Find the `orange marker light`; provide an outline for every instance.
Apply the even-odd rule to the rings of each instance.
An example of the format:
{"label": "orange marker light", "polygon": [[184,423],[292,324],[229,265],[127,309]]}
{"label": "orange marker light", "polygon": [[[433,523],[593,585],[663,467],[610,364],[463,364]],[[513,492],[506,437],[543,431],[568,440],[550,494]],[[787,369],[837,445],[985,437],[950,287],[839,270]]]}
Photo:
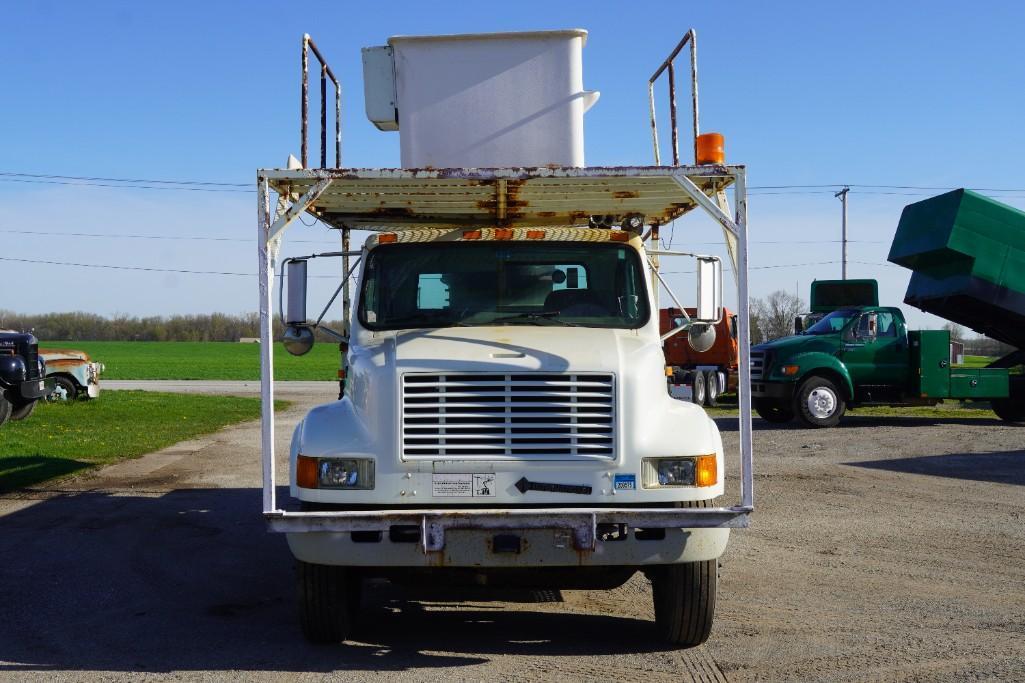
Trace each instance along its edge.
{"label": "orange marker light", "polygon": [[714,486],[717,482],[717,465],[715,455],[708,455],[695,458],[695,485],[701,487]]}
{"label": "orange marker light", "polygon": [[296,482],[298,487],[312,489],[317,488],[318,480],[318,459],[311,457],[300,455],[297,457],[296,472]]}
{"label": "orange marker light", "polygon": [[379,236],[378,241],[380,244],[395,243],[398,238],[397,234],[393,233],[384,233]]}
{"label": "orange marker light", "polygon": [[514,236],[514,231],[511,229],[496,229],[494,232],[494,240],[512,240]]}
{"label": "orange marker light", "polygon": [[706,133],[698,136],[696,140],[696,162],[699,165],[714,164],[725,164],[724,141],[724,136],[718,133]]}
{"label": "orange marker light", "polygon": [[527,239],[540,240],[545,239],[546,233],[544,230],[527,230],[526,235]]}
{"label": "orange marker light", "polygon": [[609,238],[611,241],[622,242],[628,242],[630,238],[631,234],[629,232],[620,230],[614,230],[609,232]]}
{"label": "orange marker light", "polygon": [[480,230],[469,230],[467,231],[463,231],[462,235],[462,239],[467,240],[477,240],[481,239],[482,234]]}

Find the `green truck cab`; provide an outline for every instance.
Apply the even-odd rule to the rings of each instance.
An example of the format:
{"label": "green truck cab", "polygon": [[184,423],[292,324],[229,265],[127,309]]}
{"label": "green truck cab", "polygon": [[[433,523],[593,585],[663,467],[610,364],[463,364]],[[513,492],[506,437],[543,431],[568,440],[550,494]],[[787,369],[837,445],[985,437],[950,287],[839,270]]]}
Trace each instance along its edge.
{"label": "green truck cab", "polygon": [[1025,375],[1015,369],[1025,365],[1025,213],[962,188],[906,206],[903,211],[888,259],[913,271],[904,302],[969,327],[1015,347],[1015,351],[981,369],[951,366],[949,336],[946,330],[908,331],[903,314],[898,308],[878,306],[874,281],[848,281],[848,286],[829,284],[835,291],[825,298],[812,291],[813,310],[837,307],[798,334],[753,347],[751,355],[752,396],[755,410],[766,420],[783,423],[796,417],[811,427],[835,427],[847,409],[863,405],[933,405],[945,399],[988,399],[997,416],[1009,422],[1025,422]]}
{"label": "green truck cab", "polygon": [[[933,405],[944,399],[1006,399],[1009,395],[1009,376],[1007,368],[958,368],[949,363],[949,332],[942,330],[909,331],[901,310],[892,307],[863,306],[835,309],[802,333],[756,346],[751,353],[752,393],[755,409],[765,420],[783,422],[796,418],[811,427],[835,427],[848,408],[863,405]],[[1007,411],[1006,419],[1015,419],[1014,411]]]}

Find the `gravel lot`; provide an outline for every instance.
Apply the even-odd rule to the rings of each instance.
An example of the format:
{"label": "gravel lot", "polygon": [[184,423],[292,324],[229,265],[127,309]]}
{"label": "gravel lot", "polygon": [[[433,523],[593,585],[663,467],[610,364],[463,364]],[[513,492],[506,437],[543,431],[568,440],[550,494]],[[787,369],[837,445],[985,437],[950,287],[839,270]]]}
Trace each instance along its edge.
{"label": "gravel lot", "polygon": [[[144,675],[173,679],[520,680],[948,680],[1025,680],[1025,430],[990,420],[873,419],[852,417],[838,430],[812,431],[770,426],[756,419],[756,511],[751,529],[735,532],[722,564],[717,624],[707,645],[689,651],[668,651],[652,640],[650,588],[641,576],[614,592],[515,593],[443,592],[375,584],[369,588],[364,623],[356,643],[316,648],[302,641],[294,615],[292,562],[283,538],[266,533],[259,515],[258,427],[249,423],[81,478],[0,499],[0,679],[136,680]],[[281,390],[278,396],[298,402],[277,421],[282,449],[293,424],[311,403],[332,398],[326,385],[322,398]],[[729,448],[736,448],[735,420],[719,419]]]}

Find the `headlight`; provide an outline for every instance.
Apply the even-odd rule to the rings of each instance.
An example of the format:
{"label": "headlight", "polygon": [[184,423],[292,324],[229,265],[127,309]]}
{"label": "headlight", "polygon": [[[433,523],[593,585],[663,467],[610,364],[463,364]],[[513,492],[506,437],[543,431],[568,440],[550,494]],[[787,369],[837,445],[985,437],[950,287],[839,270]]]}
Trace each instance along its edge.
{"label": "headlight", "polygon": [[642,484],[644,488],[659,488],[689,486],[711,486],[717,483],[717,469],[716,456],[712,454],[703,456],[687,457],[659,458],[650,458],[642,460]]}
{"label": "headlight", "polygon": [[299,487],[306,488],[363,490],[374,489],[374,461],[370,459],[330,458],[316,458],[300,455],[297,459],[296,474],[296,482]]}

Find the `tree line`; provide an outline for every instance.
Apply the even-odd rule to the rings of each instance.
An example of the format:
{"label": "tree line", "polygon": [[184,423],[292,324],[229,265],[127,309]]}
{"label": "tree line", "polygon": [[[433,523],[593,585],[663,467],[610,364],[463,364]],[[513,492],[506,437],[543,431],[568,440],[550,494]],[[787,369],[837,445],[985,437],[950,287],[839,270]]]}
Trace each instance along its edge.
{"label": "tree line", "polygon": [[[32,332],[43,342],[56,341],[224,341],[237,342],[241,339],[259,337],[259,317],[258,313],[234,314],[216,313],[208,314],[140,317],[121,314],[108,317],[82,311],[38,314],[21,314],[0,309],[0,329]],[[277,317],[274,321],[274,338],[279,339],[283,333],[283,327]],[[334,330],[341,330],[341,322],[327,323]],[[329,337],[318,332],[319,340],[330,341]]]}

